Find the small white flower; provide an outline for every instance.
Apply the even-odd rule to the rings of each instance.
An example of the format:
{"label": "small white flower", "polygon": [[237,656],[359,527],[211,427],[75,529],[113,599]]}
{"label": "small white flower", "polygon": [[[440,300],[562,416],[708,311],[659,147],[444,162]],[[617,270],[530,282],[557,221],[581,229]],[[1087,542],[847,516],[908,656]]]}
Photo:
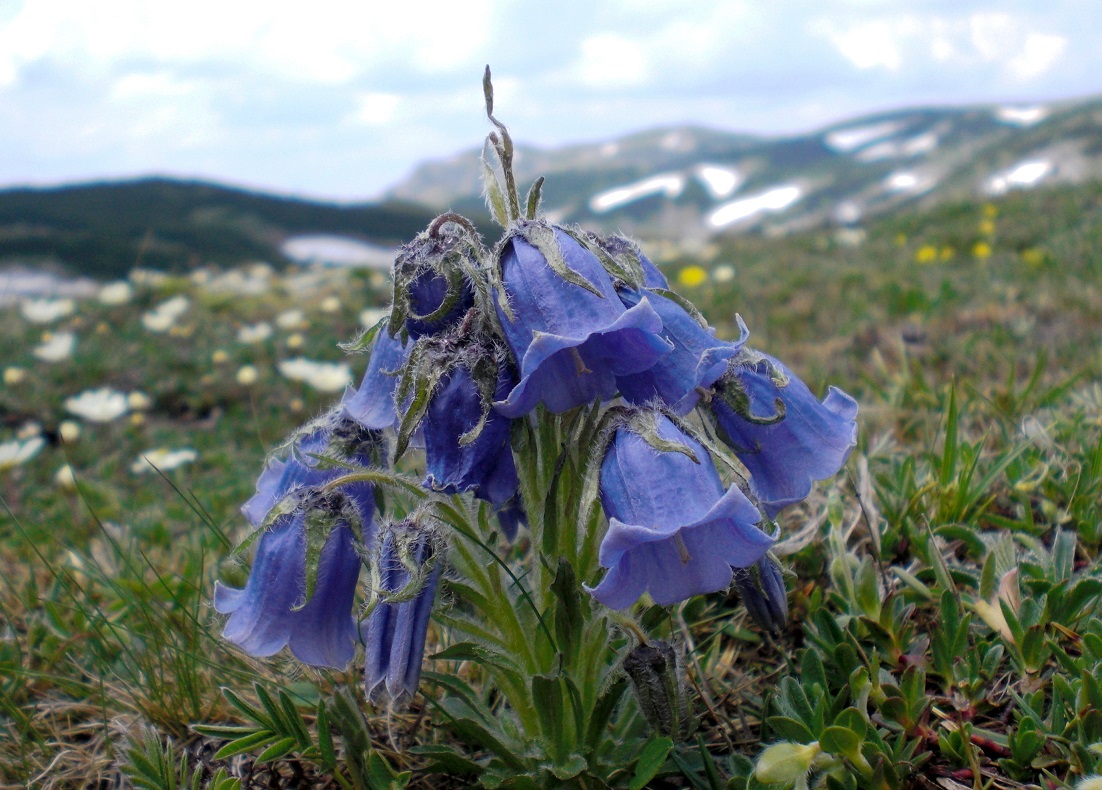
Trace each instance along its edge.
{"label": "small white flower", "polygon": [[252,344],[262,342],[270,337],[273,330],[271,324],[263,321],[255,324],[242,326],[237,333],[237,338],[238,342],[246,344]]}
{"label": "small white flower", "polygon": [[306,322],[304,311],[297,309],[293,309],[282,312],[278,315],[275,320],[278,327],[282,329],[289,330],[303,328]]}
{"label": "small white flower", "polygon": [[190,308],[190,301],[185,296],[176,296],[161,303],[151,311],[144,314],[141,320],[146,329],[152,332],[161,333],[168,331],[183,314]]}
{"label": "small white flower", "polygon": [[715,282],[722,283],[729,282],[734,279],[736,274],[735,269],[731,264],[723,264],[714,268],[712,272],[712,278]]}
{"label": "small white flower", "polygon": [[338,297],[334,296],[329,296],[322,300],[319,306],[322,311],[328,313],[335,313],[340,311],[341,307],[341,303]]}
{"label": "small white flower", "polygon": [[127,397],[124,393],[107,388],[103,388],[96,390],[88,390],[74,397],[67,399],[64,404],[67,411],[90,422],[104,423],[112,421],[125,414],[129,409]]}
{"label": "small white flower", "polygon": [[5,471],[23,464],[35,456],[45,445],[45,441],[40,435],[23,441],[17,440],[0,443],[0,471]]}
{"label": "small white flower", "polygon": [[282,361],[278,365],[279,372],[286,378],[296,381],[302,381],[323,392],[335,392],[343,390],[345,386],[351,383],[352,377],[350,367],[345,363],[331,363],[321,362],[300,358]]}
{"label": "small white flower", "polygon": [[75,347],[76,337],[74,333],[68,332],[58,332],[45,338],[43,342],[33,350],[34,356],[43,361],[54,363],[61,361],[70,357]]}
{"label": "small white flower", "polygon": [[43,299],[41,300],[27,300],[22,303],[22,315],[27,321],[37,324],[49,324],[73,313],[76,305],[72,299],[59,299],[55,300]]}
{"label": "small white flower", "polygon": [[167,448],[158,448],[144,453],[131,465],[131,473],[138,474],[152,472],[156,470],[165,471],[176,469],[197,459],[197,452],[192,449],[171,450]]}
{"label": "small white flower", "polygon": [[98,296],[100,302],[105,305],[119,305],[127,303],[133,298],[133,288],[127,281],[119,281],[103,286],[100,290]]}
{"label": "small white flower", "polygon": [[245,365],[240,368],[235,376],[238,383],[244,386],[249,386],[256,383],[259,377],[259,373],[256,367],[249,365]]}

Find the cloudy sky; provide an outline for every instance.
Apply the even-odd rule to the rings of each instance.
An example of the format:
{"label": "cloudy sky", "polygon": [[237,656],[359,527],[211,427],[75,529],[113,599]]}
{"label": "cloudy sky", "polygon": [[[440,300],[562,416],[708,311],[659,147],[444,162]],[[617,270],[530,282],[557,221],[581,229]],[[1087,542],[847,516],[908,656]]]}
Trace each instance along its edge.
{"label": "cloudy sky", "polygon": [[398,0],[6,0],[0,0],[0,187],[153,174],[198,177],[290,194],[352,201],[378,195],[424,159],[445,157],[479,144],[488,129],[482,110],[481,72],[487,62],[494,68],[498,114],[518,141],[548,146],[600,139],[649,127],[687,122],[728,130],[772,134],[809,130],[859,113],[906,106],[981,102],[1027,104],[1102,93],[1102,62],[1098,38],[1102,9],[1096,0],[684,0],[562,0],[540,4],[515,0]]}

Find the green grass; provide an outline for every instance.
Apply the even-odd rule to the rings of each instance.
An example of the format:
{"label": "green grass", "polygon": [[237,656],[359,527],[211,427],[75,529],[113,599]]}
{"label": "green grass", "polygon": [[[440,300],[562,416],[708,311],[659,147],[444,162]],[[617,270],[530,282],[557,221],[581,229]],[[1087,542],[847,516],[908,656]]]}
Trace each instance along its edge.
{"label": "green grass", "polygon": [[[749,622],[735,596],[718,594],[691,601],[660,626],[685,644],[699,730],[685,744],[653,754],[655,782],[701,787],[756,786],[747,776],[764,746],[782,741],[819,744],[814,777],[833,786],[924,787],[922,778],[947,777],[967,787],[1064,787],[1102,769],[1102,628],[1100,615],[1102,517],[1102,185],[1009,195],[992,207],[963,203],[876,224],[859,247],[842,246],[827,232],[776,239],[745,237],[717,245],[699,258],[662,261],[673,282],[729,338],[738,312],[752,329],[751,344],[779,356],[815,389],[835,383],[861,402],[859,445],[843,473],[782,516],[791,623],[780,638],[767,637]],[[184,278],[144,285],[128,306],[81,303],[75,315],[50,328],[79,335],[74,359],[49,365],[30,355],[42,333],[11,308],[0,312],[0,367],[23,367],[25,378],[0,390],[0,442],[33,420],[54,440],[69,396],[97,387],[144,391],[153,403],[141,419],[85,426],[76,443],[52,442],[33,459],[0,475],[0,786],[107,787],[124,775],[136,786],[243,787],[277,784],[467,786],[485,751],[439,712],[448,684],[426,681],[411,711],[392,715],[362,707],[358,673],[305,670],[289,658],[252,661],[219,640],[220,619],[209,607],[214,579],[241,583],[245,570],[231,549],[245,534],[238,507],[249,497],[267,451],[336,397],[279,377],[274,363],[293,356],[339,361],[335,342],[356,336],[359,309],[385,303],[385,289],[365,276],[340,274],[313,293],[278,288],[247,299],[214,294]],[[302,347],[291,349],[284,329],[257,346],[235,341],[239,325],[273,318],[292,305],[307,311]],[[178,292],[193,302],[174,334],[150,334],[140,324],[141,311]],[[196,449],[198,461],[162,475],[130,472],[137,455],[158,446]],[[735,265],[733,281],[678,286],[681,265]],[[473,662],[426,660],[426,669],[479,685],[486,678]],[[59,487],[53,475],[66,462],[75,470],[76,490]],[[247,363],[261,371],[256,385],[238,384],[236,372]],[[329,293],[343,301],[336,314],[319,309]]]}

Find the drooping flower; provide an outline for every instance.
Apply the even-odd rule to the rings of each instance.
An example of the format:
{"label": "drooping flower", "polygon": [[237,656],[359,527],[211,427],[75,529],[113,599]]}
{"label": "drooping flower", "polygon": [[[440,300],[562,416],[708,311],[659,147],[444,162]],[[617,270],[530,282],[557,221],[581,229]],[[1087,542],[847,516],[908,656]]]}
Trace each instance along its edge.
{"label": "drooping flower", "polygon": [[107,388],[102,388],[95,390],[88,390],[65,400],[64,406],[67,411],[90,422],[103,423],[110,422],[127,413],[129,409],[128,400],[126,394]]}
{"label": "drooping flower", "polygon": [[[661,335],[663,321],[645,296],[631,309],[624,307],[599,259],[563,230],[534,221],[523,226],[504,246],[500,261],[504,291],[497,300],[497,312],[508,343],[517,360],[521,379],[505,400],[495,405],[503,415],[513,418],[526,414],[541,402],[554,414],[600,399],[609,399],[617,392],[616,377],[647,370],[672,347]],[[507,299],[508,309],[502,308],[501,299]]]}
{"label": "drooping flower", "polygon": [[296,439],[287,458],[271,461],[258,479],[255,494],[241,509],[249,524],[263,529],[246,587],[241,590],[216,584],[214,606],[219,612],[230,615],[222,635],[255,657],[272,655],[287,645],[298,659],[315,666],[344,667],[355,652],[356,628],[352,610],[361,563],[356,543],[369,547],[373,541],[374,491],[369,483],[350,483],[334,491],[323,491],[325,484],[349,471],[341,466],[321,464],[317,456],[331,456],[349,463],[366,465],[374,461],[379,451],[378,436],[332,411],[314,431]]}
{"label": "drooping flower", "polygon": [[347,388],[342,404],[347,414],[367,428],[378,430],[394,427],[398,420],[394,397],[394,392],[401,368],[405,365],[413,341],[404,342],[398,337],[391,337],[383,325],[377,329],[371,349],[368,365],[358,389]]}
{"label": "drooping flower", "polygon": [[[745,567],[762,558],[774,540],[755,525],[762,519],[760,513],[735,485],[725,491],[712,459],[705,449],[663,415],[651,414],[650,436],[645,436],[630,424],[618,428],[601,465],[600,497],[610,525],[599,550],[599,563],[608,570],[602,582],[590,592],[609,608],[619,609],[633,604],[646,590],[659,605],[668,605],[701,594],[727,589],[732,579],[732,567]],[[669,449],[657,450],[648,440],[666,445]]]}
{"label": "drooping flower", "polygon": [[[519,482],[509,443],[510,420],[488,409],[490,404],[485,401],[469,367],[459,365],[446,375],[432,396],[423,425],[427,472],[424,486],[443,493],[469,492],[499,507],[515,495]],[[500,400],[511,388],[515,379],[506,365],[499,363],[493,397]],[[481,423],[481,429],[476,438],[464,446],[464,437]]]}
{"label": "drooping flower", "polygon": [[360,627],[365,649],[365,685],[368,698],[374,701],[387,701],[393,707],[406,703],[417,691],[428,625],[441,571],[439,548],[429,533],[408,522],[389,526],[383,536],[378,561],[379,590],[380,600]]}
{"label": "drooping flower", "polygon": [[678,415],[685,415],[694,408],[700,399],[702,391],[711,386],[727,371],[728,362],[746,342],[748,331],[740,319],[741,337],[734,343],[716,340],[713,329],[704,326],[680,304],[662,295],[631,290],[621,289],[619,293],[625,305],[633,306],[646,296],[663,321],[662,335],[672,346],[672,351],[660,359],[649,369],[617,378],[617,384],[623,397],[632,404],[641,405],[657,399]]}
{"label": "drooping flower", "polygon": [[728,372],[717,385],[711,404],[718,423],[720,437],[731,447],[750,473],[750,487],[770,518],[786,506],[806,498],[814,481],[830,478],[840,470],[856,442],[857,401],[832,386],[821,404],[804,383],[779,361],[769,355],[748,350],[731,363]]}

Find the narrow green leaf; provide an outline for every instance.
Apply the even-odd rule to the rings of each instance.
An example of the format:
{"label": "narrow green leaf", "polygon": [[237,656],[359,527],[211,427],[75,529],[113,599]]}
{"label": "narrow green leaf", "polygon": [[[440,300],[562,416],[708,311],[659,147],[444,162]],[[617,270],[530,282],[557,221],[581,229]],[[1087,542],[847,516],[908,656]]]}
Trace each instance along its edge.
{"label": "narrow green leaf", "polygon": [[632,780],[629,784],[629,790],[642,790],[651,782],[661,769],[673,747],[673,741],[668,737],[652,738],[641,751]]}

